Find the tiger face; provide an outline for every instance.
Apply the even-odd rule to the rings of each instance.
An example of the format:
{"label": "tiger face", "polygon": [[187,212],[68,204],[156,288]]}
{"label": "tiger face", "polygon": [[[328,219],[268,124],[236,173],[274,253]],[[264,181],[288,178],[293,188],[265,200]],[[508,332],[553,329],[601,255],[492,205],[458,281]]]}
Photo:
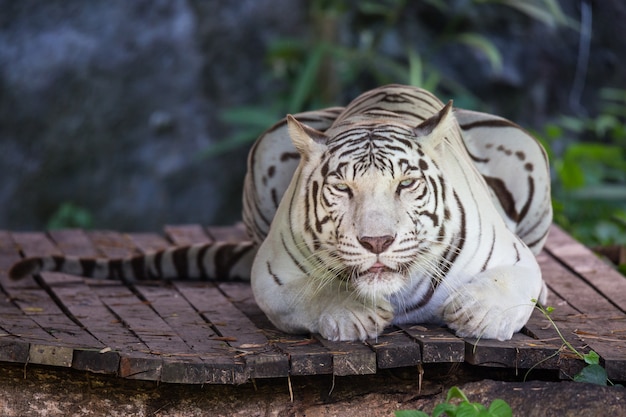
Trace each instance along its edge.
{"label": "tiger face", "polygon": [[425,130],[396,123],[369,122],[362,125],[360,129],[351,126],[349,135],[343,135],[340,129],[332,129],[323,134],[296,124],[290,125],[290,133],[303,158],[302,174],[305,185],[302,189],[306,200],[305,231],[313,244],[313,255],[320,265],[315,270],[322,271],[322,264],[329,273],[320,275],[326,279],[343,279],[351,285],[360,296],[372,299],[385,298],[400,291],[423,270],[429,270],[429,280],[440,248],[444,246],[441,237],[442,222],[448,214],[444,202],[445,192],[441,180],[442,174],[430,154],[436,150],[430,146],[432,129]]}

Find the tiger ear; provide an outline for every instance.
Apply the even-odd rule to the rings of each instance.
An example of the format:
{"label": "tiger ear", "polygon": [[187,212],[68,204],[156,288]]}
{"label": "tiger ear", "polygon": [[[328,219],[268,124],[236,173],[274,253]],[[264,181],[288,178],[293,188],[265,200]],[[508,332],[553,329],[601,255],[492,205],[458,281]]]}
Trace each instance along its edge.
{"label": "tiger ear", "polygon": [[294,145],[302,157],[306,159],[311,153],[324,148],[327,140],[327,136],[323,132],[319,131],[297,121],[290,113],[286,118],[287,120],[289,134]]}
{"label": "tiger ear", "polygon": [[414,133],[418,138],[425,137],[439,138],[445,136],[445,134],[450,128],[450,121],[452,105],[453,101],[451,99],[441,110],[429,118],[425,120],[413,129]]}

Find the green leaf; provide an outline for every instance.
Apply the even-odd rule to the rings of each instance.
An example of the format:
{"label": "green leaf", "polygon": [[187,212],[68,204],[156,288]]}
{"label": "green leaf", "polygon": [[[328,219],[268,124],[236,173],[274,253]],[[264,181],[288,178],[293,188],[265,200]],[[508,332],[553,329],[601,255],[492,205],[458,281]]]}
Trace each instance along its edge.
{"label": "green leaf", "polygon": [[502,57],[499,51],[493,42],[491,42],[488,38],[476,33],[468,32],[457,35],[454,39],[459,42],[465,44],[482,52],[488,59],[495,72],[500,72],[502,68]]}
{"label": "green leaf", "polygon": [[562,137],[563,135],[563,129],[561,126],[554,124],[549,124],[545,126],[546,134],[547,135],[549,139],[557,139]]}
{"label": "green leaf", "polygon": [[250,145],[257,137],[261,131],[254,129],[246,129],[221,141],[211,144],[195,156],[200,159],[217,157],[227,152]]}
{"label": "green leaf", "polygon": [[412,49],[408,51],[409,67],[409,84],[415,86],[419,87],[423,87],[423,70],[422,61],[418,53],[417,53]]}
{"label": "green leaf", "polygon": [[560,180],[566,190],[576,189],[584,186],[585,182],[585,175],[583,171],[579,165],[575,163],[568,162],[564,160],[558,160],[554,162],[555,169],[557,172]]}
{"label": "green leaf", "polygon": [[582,369],[581,372],[574,377],[574,381],[580,382],[584,382],[603,386],[607,385],[608,376],[605,369],[601,366],[597,364],[591,364]]}
{"label": "green leaf", "polygon": [[46,228],[51,230],[69,228],[80,228],[89,229],[93,227],[93,217],[90,211],[83,207],[70,202],[65,202],[52,214],[47,223]]}
{"label": "green leaf", "polygon": [[326,48],[325,44],[319,44],[314,47],[305,63],[304,67],[301,71],[299,76],[295,83],[292,95],[289,102],[289,106],[288,110],[295,113],[304,110],[304,105],[314,88],[316,82],[316,78],[320,68],[324,54],[326,53]]}
{"label": "green leaf", "polygon": [[586,363],[590,365],[600,365],[600,360],[599,362],[600,356],[594,351],[592,350],[588,353],[583,355],[583,358]]}
{"label": "green leaf", "polygon": [[429,417],[428,414],[422,411],[416,410],[397,410],[399,411],[395,411],[395,417]]}
{"label": "green leaf", "polygon": [[599,93],[601,98],[605,100],[623,102],[626,104],[626,90],[622,89],[614,88],[602,88]]}
{"label": "green leaf", "polygon": [[490,405],[488,410],[490,416],[497,417],[512,417],[512,410],[508,403],[501,399],[495,399]]}
{"label": "green leaf", "polygon": [[[441,79],[441,75],[436,71],[431,71],[424,82],[422,87],[427,90],[432,91],[436,90],[437,87]],[[460,99],[454,102],[459,104]],[[471,107],[473,106],[469,106],[467,107]]]}
{"label": "green leaf", "polygon": [[437,417],[441,416],[445,414],[450,415],[455,415],[456,413],[457,406],[446,402],[447,403],[442,403],[437,405],[433,410],[432,415],[432,417]]}
{"label": "green leaf", "polygon": [[622,124],[616,116],[608,114],[603,114],[596,117],[594,123],[595,133],[597,137],[602,138],[606,136],[613,128],[614,126]]}
{"label": "green leaf", "polygon": [[219,116],[222,121],[227,122],[239,127],[244,126],[250,126],[262,128],[263,130],[269,127],[277,121],[280,116],[272,109],[256,106],[239,106],[223,110],[219,115]]}
{"label": "green leaf", "polygon": [[468,398],[466,396],[459,387],[455,386],[451,387],[453,388],[450,388],[447,394],[446,401],[448,404],[451,400],[455,398],[460,399],[464,402],[469,402]]}
{"label": "green leaf", "polygon": [[456,417],[474,417],[483,415],[487,414],[487,408],[480,404],[476,403],[462,402],[458,407],[455,414]]}

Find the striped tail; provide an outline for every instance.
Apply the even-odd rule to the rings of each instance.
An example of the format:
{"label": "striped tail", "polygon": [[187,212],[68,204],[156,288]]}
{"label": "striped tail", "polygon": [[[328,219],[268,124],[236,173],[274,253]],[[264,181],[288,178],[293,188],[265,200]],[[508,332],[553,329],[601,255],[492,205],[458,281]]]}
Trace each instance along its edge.
{"label": "striped tail", "polygon": [[162,279],[199,280],[232,280],[236,279],[249,280],[251,267],[256,251],[255,245],[251,242],[213,242],[167,248],[148,254],[116,259],[62,256],[46,256],[25,258],[14,264],[9,271],[9,277],[15,281],[30,275],[34,275],[44,271],[59,272],[99,279],[120,280],[127,282]]}

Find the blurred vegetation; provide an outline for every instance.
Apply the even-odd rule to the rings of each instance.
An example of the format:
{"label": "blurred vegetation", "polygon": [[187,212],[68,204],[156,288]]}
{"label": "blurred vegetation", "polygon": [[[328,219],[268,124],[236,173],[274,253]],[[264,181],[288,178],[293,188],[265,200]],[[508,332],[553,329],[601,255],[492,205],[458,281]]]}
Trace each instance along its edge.
{"label": "blurred vegetation", "polygon": [[549,152],[553,171],[553,203],[555,214],[555,222],[563,227],[584,243],[591,246],[626,245],[626,126],[624,122],[626,118],[626,90],[606,88],[600,91],[601,112],[596,117],[583,117],[563,116],[545,126],[542,132],[535,133]]}
{"label": "blurred vegetation", "polygon": [[[580,30],[577,20],[565,14],[556,0],[529,0],[522,2],[514,0],[426,0],[419,2],[404,0],[365,1],[347,0],[314,0],[310,3],[311,35],[308,39],[281,38],[272,43],[267,53],[267,72],[259,76],[276,86],[276,95],[262,104],[228,109],[221,114],[223,120],[238,128],[233,136],[208,150],[207,155],[214,155],[250,142],[272,122],[290,113],[348,103],[348,99],[373,86],[396,83],[420,86],[445,97],[455,97],[455,106],[487,111],[487,106],[449,75],[438,58],[444,48],[469,48],[486,61],[494,73],[502,70],[502,53],[483,27],[481,16],[500,14],[502,19],[524,15],[526,19],[554,28]],[[562,115],[551,120],[535,132],[548,151],[552,162],[555,221],[587,245],[626,244],[626,165],[624,151],[626,147],[626,90],[607,88],[599,92],[600,112],[595,116]],[[430,31],[421,29],[419,24],[400,24],[402,19],[414,18],[419,14],[438,28]]]}
{"label": "blurred vegetation", "polygon": [[94,222],[92,213],[87,209],[70,202],[65,202],[59,206],[55,212],[51,215],[45,227],[49,230],[72,228],[92,229]]}

